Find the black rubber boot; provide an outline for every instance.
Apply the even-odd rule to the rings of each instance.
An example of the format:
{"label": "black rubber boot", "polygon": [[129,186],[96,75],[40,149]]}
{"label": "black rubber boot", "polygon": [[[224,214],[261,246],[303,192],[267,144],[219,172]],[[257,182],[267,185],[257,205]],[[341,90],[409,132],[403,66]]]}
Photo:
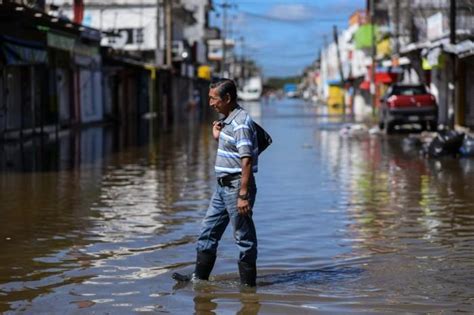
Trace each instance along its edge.
{"label": "black rubber boot", "polygon": [[216,255],[211,253],[197,251],[197,255],[195,269],[194,273],[190,275],[185,275],[177,273],[173,273],[172,278],[178,281],[190,281],[194,279],[207,280],[209,279],[209,276],[214,266],[216,258]]}
{"label": "black rubber boot", "polygon": [[198,251],[197,254],[196,264],[194,274],[193,274],[195,278],[203,280],[208,280],[211,272],[214,266],[216,259],[216,255],[212,253],[202,252]]}
{"label": "black rubber boot", "polygon": [[256,276],[257,272],[255,263],[251,264],[248,263],[240,260],[238,264],[240,277],[241,284],[247,286],[251,287],[255,287],[256,285]]}

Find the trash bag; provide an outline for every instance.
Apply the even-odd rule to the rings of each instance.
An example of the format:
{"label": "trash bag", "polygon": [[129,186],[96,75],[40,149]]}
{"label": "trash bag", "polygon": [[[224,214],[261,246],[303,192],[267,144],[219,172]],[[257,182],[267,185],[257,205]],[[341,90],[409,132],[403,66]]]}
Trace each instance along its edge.
{"label": "trash bag", "polygon": [[405,138],[404,138],[401,145],[402,151],[407,154],[418,153],[420,153],[420,148],[422,148],[422,144],[421,139],[410,136]]}
{"label": "trash bag", "polygon": [[269,145],[271,145],[273,141],[270,135],[259,125],[255,122],[254,123],[257,134],[258,152],[259,156]]}
{"label": "trash bag", "polygon": [[403,147],[408,148],[417,148],[421,146],[422,144],[421,140],[419,138],[413,137],[407,137],[403,139],[402,143]]}
{"label": "trash bag", "polygon": [[367,127],[365,125],[359,124],[347,124],[342,127],[343,128],[339,131],[339,135],[342,136],[354,136],[363,135],[367,133],[368,131]]}
{"label": "trash bag", "polygon": [[463,143],[464,138],[465,134],[453,130],[444,131],[439,133],[432,141],[427,148],[427,155],[431,157],[438,157],[446,155],[454,155],[459,154],[459,151]]}
{"label": "trash bag", "polygon": [[459,150],[461,155],[464,156],[474,157],[474,137],[467,135],[464,138],[463,143]]}

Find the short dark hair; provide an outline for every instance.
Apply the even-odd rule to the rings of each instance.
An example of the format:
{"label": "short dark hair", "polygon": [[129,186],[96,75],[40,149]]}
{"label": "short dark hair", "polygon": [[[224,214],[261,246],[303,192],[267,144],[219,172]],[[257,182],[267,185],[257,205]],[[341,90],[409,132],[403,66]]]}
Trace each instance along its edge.
{"label": "short dark hair", "polygon": [[231,101],[235,101],[237,98],[237,89],[236,85],[234,81],[229,79],[219,79],[210,83],[210,89],[217,89],[217,93],[222,100],[228,93],[230,95]]}

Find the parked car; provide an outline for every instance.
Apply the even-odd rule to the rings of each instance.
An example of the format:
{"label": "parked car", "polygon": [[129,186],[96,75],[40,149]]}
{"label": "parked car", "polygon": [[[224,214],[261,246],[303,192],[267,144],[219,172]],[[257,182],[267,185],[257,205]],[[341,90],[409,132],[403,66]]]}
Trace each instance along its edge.
{"label": "parked car", "polygon": [[298,88],[296,84],[288,83],[283,86],[283,90],[287,97],[292,98],[296,98],[298,95]]}
{"label": "parked car", "polygon": [[433,130],[437,130],[437,118],[438,108],[435,97],[429,93],[424,85],[410,85],[394,84],[388,88],[387,92],[381,100],[381,106],[379,112],[379,124],[381,129],[385,129],[386,133],[392,133],[396,125],[415,123],[421,124],[422,128]]}

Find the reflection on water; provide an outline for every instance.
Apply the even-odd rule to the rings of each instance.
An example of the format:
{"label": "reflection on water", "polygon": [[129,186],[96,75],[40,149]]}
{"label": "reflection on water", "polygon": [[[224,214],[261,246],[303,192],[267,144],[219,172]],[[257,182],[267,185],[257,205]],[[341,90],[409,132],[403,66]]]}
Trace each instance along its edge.
{"label": "reflection on water", "polygon": [[426,160],[402,144],[402,137],[373,137],[341,138],[338,134],[339,123],[335,119],[316,115],[313,107],[291,100],[265,105],[245,103],[249,111],[272,135],[274,143],[261,157],[258,179],[259,193],[255,209],[255,220],[259,237],[258,288],[254,291],[239,288],[236,262],[238,254],[229,229],[222,239],[212,281],[193,284],[176,284],[169,276],[174,271],[192,271],[195,255],[195,238],[215,184],[213,166],[216,144],[211,138],[209,124],[190,121],[171,133],[157,134],[149,131],[146,125],[138,130],[116,130],[109,128],[90,128],[77,133],[60,133],[58,137],[31,139],[22,143],[8,143],[0,148],[0,312],[61,313],[150,312],[211,314],[336,313],[473,311],[474,210],[474,159],[454,159]]}

